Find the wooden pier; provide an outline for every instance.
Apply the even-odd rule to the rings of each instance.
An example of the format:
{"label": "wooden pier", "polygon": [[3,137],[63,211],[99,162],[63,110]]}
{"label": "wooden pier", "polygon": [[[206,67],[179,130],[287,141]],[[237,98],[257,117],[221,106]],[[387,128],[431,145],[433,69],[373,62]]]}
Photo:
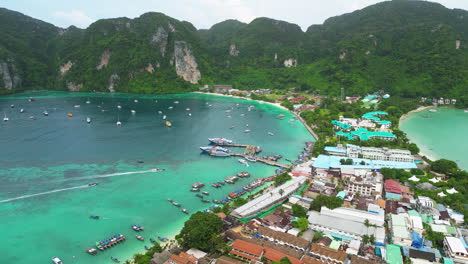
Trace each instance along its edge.
{"label": "wooden pier", "polygon": [[231,152],[229,156],[234,156],[246,158],[249,157],[254,157],[258,163],[259,162],[260,162],[265,164],[283,168],[288,168],[291,166],[279,163],[278,162],[267,159],[255,157],[257,147],[253,145],[239,144],[218,144],[219,146],[232,147],[241,147],[245,148],[243,153],[235,153]]}

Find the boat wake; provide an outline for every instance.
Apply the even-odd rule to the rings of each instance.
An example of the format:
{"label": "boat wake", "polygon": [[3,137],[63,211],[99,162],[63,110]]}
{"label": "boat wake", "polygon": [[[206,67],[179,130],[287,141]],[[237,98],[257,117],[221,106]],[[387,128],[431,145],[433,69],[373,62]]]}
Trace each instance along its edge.
{"label": "boat wake", "polygon": [[79,177],[68,179],[66,180],[68,181],[79,180],[94,179],[111,177],[127,175],[138,174],[154,172],[159,172],[164,170],[162,169],[152,169],[148,170],[140,171],[135,171],[119,173],[104,174],[100,175],[89,176]]}
{"label": "boat wake", "polygon": [[77,189],[89,188],[92,187],[87,184],[83,185],[82,185],[74,187],[59,189],[53,190],[51,191],[34,194],[21,196],[13,198],[5,199],[6,200],[1,200],[0,203],[4,203],[13,201],[18,200],[29,198],[37,196],[45,195],[54,193]]}

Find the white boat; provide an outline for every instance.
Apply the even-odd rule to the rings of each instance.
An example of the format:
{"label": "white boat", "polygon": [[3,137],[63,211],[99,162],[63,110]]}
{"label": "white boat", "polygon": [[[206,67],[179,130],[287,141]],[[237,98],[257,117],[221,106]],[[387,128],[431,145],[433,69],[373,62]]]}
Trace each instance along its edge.
{"label": "white boat", "polygon": [[437,110],[435,109],[430,109],[429,112],[437,112]]}
{"label": "white boat", "polygon": [[225,113],[231,113],[233,111],[231,110],[226,110]]}
{"label": "white boat", "polygon": [[190,111],[190,108],[186,108],[186,111]]}
{"label": "white boat", "polygon": [[92,118],[88,117],[87,116],[86,121],[88,124],[91,123],[91,119]]}
{"label": "white boat", "polygon": [[136,112],[136,111],[132,109],[131,112],[133,114],[137,113]]}
{"label": "white boat", "polygon": [[233,142],[234,141],[225,138],[219,137],[221,138],[208,138],[209,141],[214,144],[232,144]]}
{"label": "white boat", "polygon": [[91,103],[89,99],[89,97],[85,103],[88,104],[90,104]]}
{"label": "white boat", "polygon": [[274,133],[270,132],[268,132],[268,135],[273,136],[274,136]]}
{"label": "white boat", "polygon": [[138,103],[138,100],[136,99],[133,101],[136,103]]}
{"label": "white boat", "polygon": [[20,113],[24,113],[24,109],[22,107],[20,110]]}
{"label": "white boat", "polygon": [[158,114],[162,114],[162,111],[158,111]]}
{"label": "white boat", "polygon": [[192,116],[192,114],[190,113],[188,113],[188,116]]}
{"label": "white boat", "polygon": [[246,157],[245,160],[252,162],[256,162],[256,159],[253,157]]}
{"label": "white boat", "polygon": [[10,107],[13,108],[16,106],[13,104],[11,104]]}
{"label": "white boat", "polygon": [[49,114],[47,110],[46,109],[43,113],[44,116],[48,116]]}
{"label": "white boat", "polygon": [[252,131],[248,129],[247,129],[243,131],[245,132],[243,133],[248,133]]}
{"label": "white boat", "polygon": [[4,115],[3,121],[6,121],[4,122],[9,121],[9,119],[6,114],[5,112]]}
{"label": "white boat", "polygon": [[52,260],[54,263],[55,264],[63,264],[63,262],[61,261],[62,260],[57,257],[53,257]]}
{"label": "white boat", "polygon": [[171,110],[173,109],[173,106],[169,106],[168,109]]}
{"label": "white boat", "polygon": [[174,101],[175,104],[179,104],[179,101]]}
{"label": "white boat", "polygon": [[122,108],[121,105],[117,105],[117,108],[120,109]]}
{"label": "white boat", "polygon": [[239,162],[247,166],[249,166],[248,162],[246,160],[242,159],[238,159]]}
{"label": "white boat", "polygon": [[246,115],[244,114],[240,114],[241,117],[244,117]]}
{"label": "white boat", "polygon": [[232,118],[232,116],[230,115],[228,115],[227,118]]}
{"label": "white boat", "polygon": [[168,117],[166,115],[163,115],[163,120],[164,120]]}
{"label": "white boat", "polygon": [[81,106],[79,105],[74,105],[75,108],[79,108]]}
{"label": "white boat", "polygon": [[467,109],[463,111],[465,112],[463,113],[468,113],[468,109]]}
{"label": "white boat", "polygon": [[119,121],[117,121],[116,124],[117,126],[121,126],[122,123]]}

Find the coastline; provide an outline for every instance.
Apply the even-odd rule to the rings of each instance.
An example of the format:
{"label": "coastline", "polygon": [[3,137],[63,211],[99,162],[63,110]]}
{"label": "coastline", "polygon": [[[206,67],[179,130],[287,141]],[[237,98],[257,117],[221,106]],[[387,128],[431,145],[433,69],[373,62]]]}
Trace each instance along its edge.
{"label": "coastline", "polygon": [[301,116],[285,107],[280,105],[279,103],[275,103],[259,100],[254,100],[254,99],[237,96],[231,95],[227,95],[215,93],[203,92],[195,91],[194,93],[202,94],[219,96],[226,97],[236,98],[245,100],[254,101],[271,105],[281,109],[287,111],[295,116],[304,126],[309,132],[315,140],[318,140],[319,138],[315,132],[313,130],[305,121]]}
{"label": "coastline", "polygon": [[416,109],[406,113],[401,116],[399,120],[399,123],[407,118],[410,114],[422,111],[428,109],[437,108],[434,106],[421,106]]}

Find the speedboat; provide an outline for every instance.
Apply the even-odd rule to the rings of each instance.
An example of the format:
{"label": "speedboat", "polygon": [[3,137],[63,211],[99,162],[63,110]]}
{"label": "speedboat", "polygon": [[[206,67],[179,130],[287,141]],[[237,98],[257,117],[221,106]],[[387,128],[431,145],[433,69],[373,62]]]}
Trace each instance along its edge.
{"label": "speedboat", "polygon": [[217,138],[208,138],[209,141],[214,144],[232,144],[233,142],[234,141],[224,138],[221,137]]}
{"label": "speedboat", "polygon": [[55,264],[63,264],[63,262],[59,259],[61,258],[55,257],[53,257],[52,260]]}
{"label": "speedboat", "polygon": [[242,159],[238,159],[239,162],[247,166],[249,166],[248,162],[246,160]]}
{"label": "speedboat", "polygon": [[244,117],[246,115],[244,114],[240,114],[241,117]]}
{"label": "speedboat", "polygon": [[209,192],[205,191],[203,191],[201,192],[205,195],[209,195]]}
{"label": "speedboat", "polygon": [[430,109],[429,112],[437,112],[437,110],[435,109]]}
{"label": "speedboat", "polygon": [[49,114],[47,110],[46,109],[43,113],[44,116],[48,116]]}
{"label": "speedboat", "polygon": [[274,136],[274,133],[270,132],[268,132],[269,137],[270,136]]}
{"label": "speedboat", "polygon": [[110,257],[112,261],[116,262],[120,262],[121,261],[117,258],[115,258],[111,256],[112,257]]}
{"label": "speedboat", "polygon": [[121,126],[123,124],[119,121],[117,121],[116,124],[117,126]]}
{"label": "speedboat", "polygon": [[75,108],[80,108],[80,105],[74,105]]}
{"label": "speedboat", "polygon": [[188,116],[192,116],[192,114],[190,113],[188,113]]}
{"label": "speedboat", "polygon": [[180,207],[182,205],[176,202],[172,202],[173,205],[177,207]]}
{"label": "speedboat", "polygon": [[197,188],[191,188],[190,190],[193,192],[197,192],[201,190]]}
{"label": "speedboat", "polygon": [[199,148],[203,151],[202,152],[210,153],[209,152],[214,150],[221,151],[228,153],[229,153],[229,150],[225,148],[218,146],[204,146],[206,147],[201,147]]}
{"label": "speedboat", "polygon": [[9,121],[9,119],[6,114],[7,113],[3,113],[5,114],[3,120],[3,121],[7,122],[5,121]]}
{"label": "speedboat", "polygon": [[89,183],[88,186],[90,187],[98,185],[100,183]]}
{"label": "speedboat", "polygon": [[120,109],[122,108],[121,105],[117,105],[117,108]]}
{"label": "speedboat", "polygon": [[243,133],[248,133],[252,131],[248,129],[247,129],[243,131],[245,132]]}
{"label": "speedboat", "polygon": [[89,99],[84,103],[89,104],[91,103]]}
{"label": "speedboat", "polygon": [[174,101],[175,104],[179,104],[179,101]]}
{"label": "speedboat", "polygon": [[89,248],[85,250],[86,252],[92,255],[96,255],[97,254],[97,250],[94,248]]}
{"label": "speedboat", "polygon": [[136,103],[138,103],[138,100],[136,99],[133,101]]}
{"label": "speedboat", "polygon": [[186,108],[186,111],[190,111],[190,108]]}
{"label": "speedboat", "polygon": [[136,112],[136,111],[132,109],[131,112],[133,114],[137,113]]}
{"label": "speedboat", "polygon": [[158,111],[158,114],[162,114],[162,111]]}
{"label": "speedboat", "polygon": [[94,215],[93,215],[88,216],[92,219],[98,220],[99,218],[100,220],[100,216]]}
{"label": "speedboat", "polygon": [[10,107],[13,108],[16,106],[13,104],[11,104]]}
{"label": "speedboat", "polygon": [[91,119],[92,118],[88,117],[87,116],[86,121],[88,124],[91,123]]}
{"label": "speedboat", "polygon": [[20,113],[24,113],[24,109],[22,107],[20,110]]}
{"label": "speedboat", "polygon": [[163,120],[164,120],[168,117],[166,115],[163,115]]}
{"label": "speedboat", "polygon": [[256,162],[257,160],[253,157],[249,157],[251,156],[244,158],[248,161],[252,162]]}
{"label": "speedboat", "polygon": [[191,213],[187,210],[185,209],[180,210],[184,213],[188,214]]}
{"label": "speedboat", "polygon": [[171,110],[173,109],[173,106],[169,106],[168,109]]}

